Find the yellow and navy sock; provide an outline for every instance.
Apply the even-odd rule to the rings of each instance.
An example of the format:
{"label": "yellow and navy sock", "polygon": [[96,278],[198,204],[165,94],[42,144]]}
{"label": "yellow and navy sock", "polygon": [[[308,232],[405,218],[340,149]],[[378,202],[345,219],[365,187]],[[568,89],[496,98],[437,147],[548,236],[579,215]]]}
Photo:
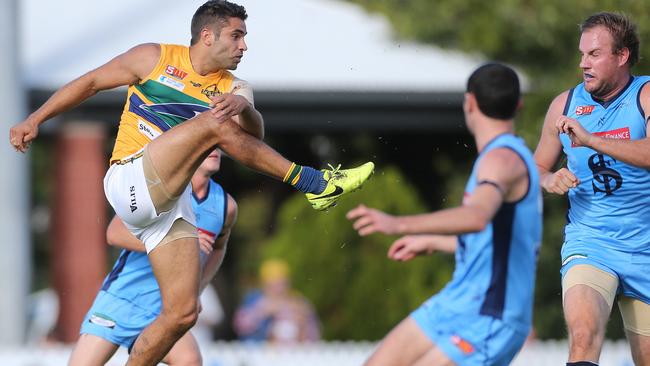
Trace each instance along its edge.
{"label": "yellow and navy sock", "polygon": [[305,193],[310,193],[319,194],[323,192],[328,182],[324,178],[322,172],[313,168],[305,166],[302,166],[292,163],[290,168],[282,181],[293,186],[298,190]]}

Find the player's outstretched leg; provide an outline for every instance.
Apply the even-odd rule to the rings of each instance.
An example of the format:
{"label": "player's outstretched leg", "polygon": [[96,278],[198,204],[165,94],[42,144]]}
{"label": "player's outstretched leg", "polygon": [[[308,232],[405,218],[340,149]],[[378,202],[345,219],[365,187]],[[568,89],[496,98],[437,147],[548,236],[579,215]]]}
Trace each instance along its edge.
{"label": "player's outstretched leg", "polygon": [[164,189],[172,199],[182,193],[199,164],[216,144],[231,157],[245,166],[294,186],[298,190],[308,194],[307,198],[315,209],[322,210],[332,207],[341,196],[357,189],[369,178],[374,169],[374,163],[367,163],[357,168],[344,170],[336,169],[320,171],[313,168],[294,164],[260,140],[245,132],[233,120],[217,121],[209,110],[168,131],[150,143],[147,148],[149,157]]}

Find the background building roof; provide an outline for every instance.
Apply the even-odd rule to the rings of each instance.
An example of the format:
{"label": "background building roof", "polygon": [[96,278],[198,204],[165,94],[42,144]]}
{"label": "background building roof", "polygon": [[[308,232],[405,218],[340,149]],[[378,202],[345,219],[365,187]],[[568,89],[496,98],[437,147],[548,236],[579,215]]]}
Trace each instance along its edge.
{"label": "background building roof", "polygon": [[[248,15],[248,49],[235,75],[249,81],[257,91],[324,91],[331,90],[357,92],[463,92],[468,74],[481,62],[479,58],[434,47],[400,41],[393,38],[388,20],[384,16],[370,14],[357,5],[333,0],[234,0],[247,8]],[[20,35],[25,81],[30,89],[54,89],[139,43],[154,42],[188,44],[190,18],[202,1],[145,0],[115,0],[104,2],[73,0],[47,1],[25,0],[20,2]]]}

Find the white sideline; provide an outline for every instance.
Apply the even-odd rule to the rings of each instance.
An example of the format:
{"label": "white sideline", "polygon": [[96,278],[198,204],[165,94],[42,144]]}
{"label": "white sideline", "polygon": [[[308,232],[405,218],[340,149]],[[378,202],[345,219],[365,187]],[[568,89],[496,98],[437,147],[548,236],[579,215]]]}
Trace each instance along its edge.
{"label": "white sideline", "polygon": [[[290,347],[284,347],[236,342],[216,342],[202,347],[205,366],[292,366],[296,365],[323,366],[360,366],[377,344],[373,342],[326,342]],[[0,346],[0,363],[4,366],[58,366],[66,364],[72,348],[64,346],[33,348],[9,348]],[[533,366],[562,365],[566,362],[567,352],[567,341],[533,341],[525,346],[513,362],[512,366]],[[627,342],[623,341],[606,341],[599,364],[613,366],[633,366]],[[106,366],[122,366],[128,355],[122,348]]]}

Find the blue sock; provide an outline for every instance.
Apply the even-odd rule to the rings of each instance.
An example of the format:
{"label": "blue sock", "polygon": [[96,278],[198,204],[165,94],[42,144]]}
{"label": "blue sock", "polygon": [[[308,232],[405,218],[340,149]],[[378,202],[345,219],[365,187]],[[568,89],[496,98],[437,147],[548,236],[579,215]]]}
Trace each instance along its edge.
{"label": "blue sock", "polygon": [[302,166],[302,169],[299,174],[298,179],[294,187],[298,190],[302,192],[307,193],[319,194],[323,192],[328,182],[323,178],[323,172],[307,166]]}

